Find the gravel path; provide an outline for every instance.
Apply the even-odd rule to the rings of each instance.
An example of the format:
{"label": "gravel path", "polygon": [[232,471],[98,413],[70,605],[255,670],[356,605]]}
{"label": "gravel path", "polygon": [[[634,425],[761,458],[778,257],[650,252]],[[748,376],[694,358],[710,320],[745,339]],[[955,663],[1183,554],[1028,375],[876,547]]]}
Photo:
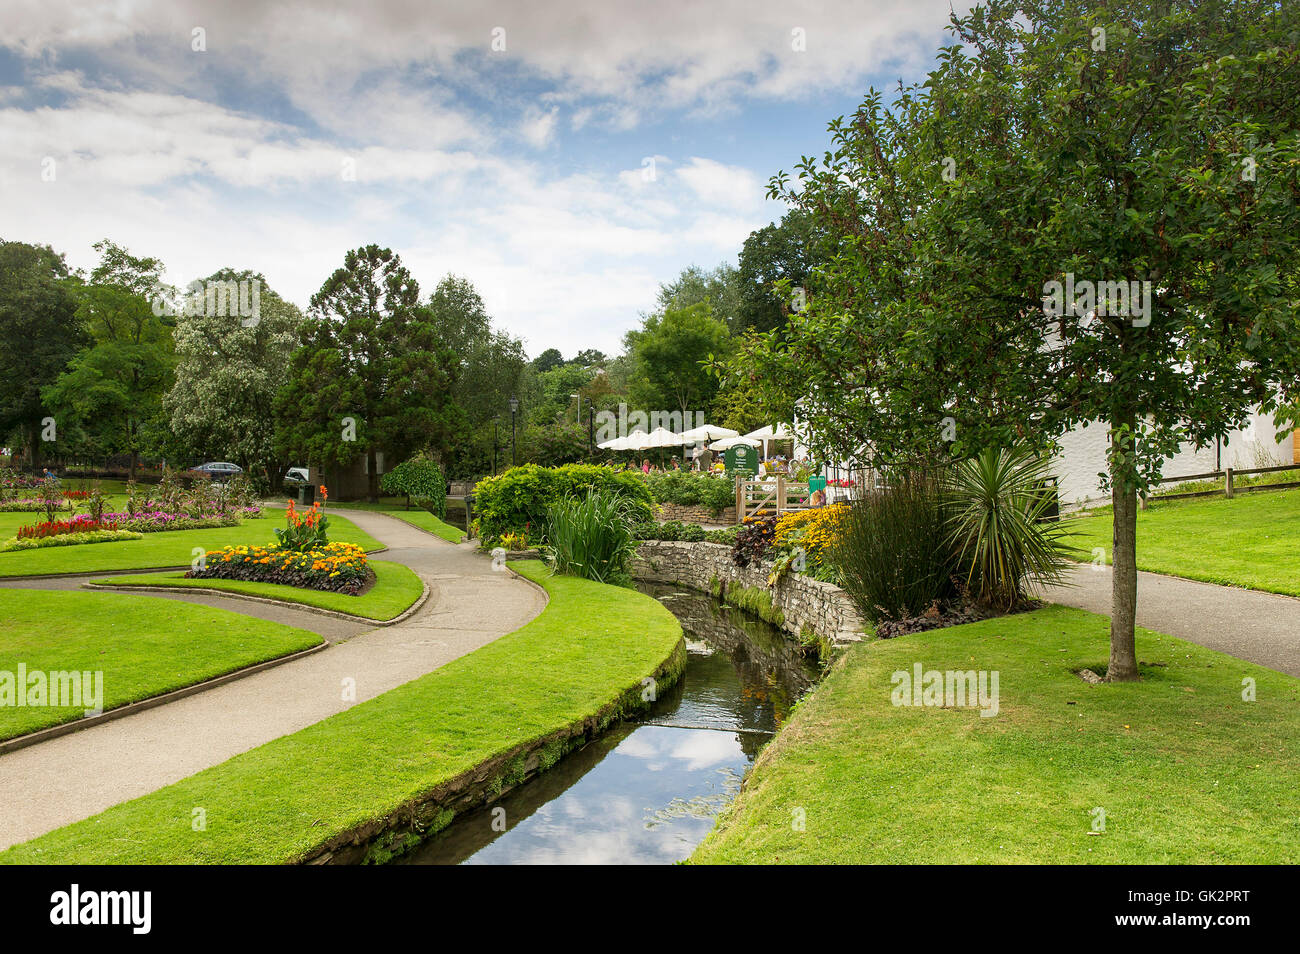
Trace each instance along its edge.
{"label": "gravel path", "polygon": [[[543,609],[546,597],[538,588],[511,573],[492,569],[492,561],[469,544],[454,545],[383,513],[349,512],[347,518],[389,546],[382,558],[411,566],[430,586],[430,597],[419,611],[399,624],[359,633],[319,653],[180,700],[0,756],[0,792],[6,793],[0,819],[0,850],[157,789],[276,738],[295,731],[416,678],[523,625]],[[212,597],[224,608],[255,617],[280,608]],[[284,609],[303,620],[292,623],[318,632],[336,621],[314,614]],[[173,594],[178,598],[199,602],[200,594]],[[346,688],[353,687],[352,698],[344,699]]]}

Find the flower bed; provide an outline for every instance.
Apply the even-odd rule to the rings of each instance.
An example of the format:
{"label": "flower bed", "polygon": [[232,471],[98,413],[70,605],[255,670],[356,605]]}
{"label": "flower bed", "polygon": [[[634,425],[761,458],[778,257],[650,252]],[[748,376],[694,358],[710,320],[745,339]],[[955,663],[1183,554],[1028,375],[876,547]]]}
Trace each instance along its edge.
{"label": "flower bed", "polygon": [[357,544],[336,542],[305,551],[292,550],[275,545],[230,547],[206,553],[203,570],[190,570],[184,576],[195,579],[230,579],[271,583],[357,595],[373,581],[374,576],[363,548]]}
{"label": "flower bed", "polygon": [[257,507],[245,507],[235,512],[195,516],[187,513],[171,513],[160,510],[134,513],[105,513],[102,519],[115,521],[119,527],[141,533],[237,526],[242,518],[254,518],[260,516],[261,510]]}
{"label": "flower bed", "polygon": [[101,543],[143,539],[143,534],[124,530],[97,530],[93,531],[66,533],[48,537],[14,538],[0,545],[0,552],[6,552],[46,548],[50,547]]}
{"label": "flower bed", "polygon": [[[42,500],[26,498],[24,499],[6,500],[0,501],[0,512],[15,512],[32,513],[45,511],[46,505]],[[73,503],[66,499],[59,509],[72,509]]]}
{"label": "flower bed", "polygon": [[105,518],[98,521],[88,515],[80,515],[67,520],[49,521],[19,527],[16,536],[17,540],[47,538],[62,535],[108,531],[123,529],[115,521]]}

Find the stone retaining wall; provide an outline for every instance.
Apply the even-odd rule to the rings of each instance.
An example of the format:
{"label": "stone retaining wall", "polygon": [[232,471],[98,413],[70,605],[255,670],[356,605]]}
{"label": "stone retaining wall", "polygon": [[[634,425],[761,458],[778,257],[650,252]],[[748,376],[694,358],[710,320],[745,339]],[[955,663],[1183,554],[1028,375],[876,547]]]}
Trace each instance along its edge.
{"label": "stone retaining wall", "polygon": [[771,621],[796,637],[806,628],[837,645],[860,641],[865,627],[862,618],[847,593],[838,587],[789,572],[772,588],[766,584],[772,565],[768,562],[743,569],[735,566],[731,558],[731,547],[708,542],[642,541],[633,562],[632,573],[635,578],[652,582],[673,583],[708,592],[717,584],[737,595],[743,589],[766,594],[779,617]]}
{"label": "stone retaining wall", "polygon": [[734,505],[725,508],[716,515],[707,507],[700,505],[687,505],[672,503],[655,504],[657,518],[661,521],[678,521],[690,524],[720,524],[731,525],[737,523],[736,509]]}

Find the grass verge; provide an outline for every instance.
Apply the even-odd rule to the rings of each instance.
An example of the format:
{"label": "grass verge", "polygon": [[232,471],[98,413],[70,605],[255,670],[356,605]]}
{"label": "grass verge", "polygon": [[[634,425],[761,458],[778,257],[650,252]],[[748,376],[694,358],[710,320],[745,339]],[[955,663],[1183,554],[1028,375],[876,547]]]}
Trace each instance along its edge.
{"label": "grass verge", "polygon": [[[23,663],[27,672],[77,671],[103,673],[103,707],[104,711],[204,681],[235,670],[317,645],[323,640],[316,633],[223,610],[147,596],[0,588],[0,679]],[[86,707],[21,707],[0,704],[0,740],[82,718]]]}
{"label": "grass verge", "polygon": [[[552,577],[539,561],[523,561],[511,566],[546,588],[551,601],[534,621],[420,678],[295,733],[280,738],[174,784],[0,853],[2,863],[276,863],[294,861],[361,824],[390,814],[489,759],[586,718],[612,703],[682,649],[682,630],[673,615],[654,600],[635,591],[568,577]],[[190,829],[193,806],[205,805],[209,825],[203,833]]]}
{"label": "grass verge", "polygon": [[466,538],[463,530],[446,522],[430,512],[419,508],[405,509],[403,504],[388,503],[381,500],[378,504],[360,503],[350,503],[334,508],[335,513],[349,509],[361,509],[376,512],[381,512],[404,521],[423,530],[430,532],[451,543],[459,543]]}
{"label": "grass verge", "polygon": [[[1258,491],[1231,498],[1210,498],[1175,500],[1150,499],[1148,510],[1139,512],[1137,530],[1137,563],[1139,569],[1214,583],[1300,596],[1300,552],[1295,542],[1300,536],[1300,488],[1271,491]],[[1112,511],[1107,507],[1065,522],[1072,535],[1067,541],[1079,552],[1079,559],[1092,560],[1096,547],[1102,550],[1108,564],[1112,558]]]}
{"label": "grass verge", "polygon": [[[1073,670],[1106,666],[1108,619],[1074,609],[1050,607],[1038,611],[856,646],[843,657],[760,757],[740,796],[691,859],[702,863],[1295,863],[1300,860],[1300,793],[1294,783],[1300,771],[1300,680],[1167,636],[1139,629],[1137,644],[1142,683],[1087,685]],[[999,672],[999,713],[987,718],[974,708],[907,707],[891,705],[892,674],[920,662],[925,669]],[[1243,678],[1253,679],[1258,701],[1243,701]],[[1105,832],[1093,834],[1097,808],[1104,810]],[[803,809],[805,831],[791,825]]]}
{"label": "grass verge", "polygon": [[222,579],[187,579],[180,570],[94,580],[97,584],[126,588],[142,586],[162,586],[235,593],[272,599],[346,613],[378,621],[391,620],[409,609],[423,593],[423,582],[409,567],[388,561],[369,561],[376,574],[375,584],[364,594],[355,596],[346,594],[278,584]]}
{"label": "grass verge", "polygon": [[[37,550],[0,553],[0,577],[19,577],[66,573],[90,573],[189,565],[194,556],[194,549],[212,550],[243,544],[264,544],[276,541],[274,530],[285,525],[284,512],[272,510],[257,518],[246,519],[239,526],[149,533],[138,540],[77,545]],[[384,545],[331,509],[329,531],[330,542],[357,543],[368,551],[381,549]],[[13,536],[18,526],[43,520],[44,515],[24,514],[0,514],[0,539]]]}

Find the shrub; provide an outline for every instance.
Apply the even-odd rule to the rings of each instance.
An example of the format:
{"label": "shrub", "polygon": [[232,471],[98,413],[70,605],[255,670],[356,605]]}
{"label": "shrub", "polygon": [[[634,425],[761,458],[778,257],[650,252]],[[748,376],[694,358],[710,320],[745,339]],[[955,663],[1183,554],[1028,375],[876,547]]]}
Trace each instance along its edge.
{"label": "shrub", "polygon": [[722,544],[733,547],[738,536],[740,528],[735,526],[718,529],[705,531],[704,540],[709,542]]}
{"label": "shrub", "polygon": [[230,579],[273,583],[355,595],[374,578],[364,551],[359,545],[348,543],[330,543],[315,549],[305,551],[291,550],[276,545],[227,547],[221,550],[207,552],[203,569],[187,571],[185,577],[197,579]]}
{"label": "shrub", "polygon": [[777,514],[766,511],[759,511],[745,518],[736,536],[732,554],[733,562],[737,567],[744,568],[762,560],[774,540]]}
{"label": "shrub", "polygon": [[583,498],[566,498],[553,503],[547,514],[546,530],[553,569],[558,573],[582,577],[598,582],[625,585],[630,583],[629,565],[635,546],[628,514],[629,508],[623,497],[591,488]]}
{"label": "shrub", "polygon": [[838,572],[840,585],[849,593],[862,613],[873,620],[914,617],[959,595],[954,573],[956,564],[945,519],[939,480],[928,474],[906,474],[889,488],[873,492],[848,506],[838,524],[839,530],[827,556]]}
{"label": "shrub", "polygon": [[384,493],[405,496],[416,501],[420,506],[442,519],[446,517],[446,483],[441,467],[426,455],[419,455],[396,466],[381,477],[380,488]]}
{"label": "shrub", "polygon": [[959,566],[973,595],[981,602],[1000,610],[1009,610],[1027,601],[1026,583],[1061,583],[1066,565],[1062,524],[1045,518],[1055,505],[1055,496],[1048,481],[1050,463],[1023,446],[1006,450],[988,449],[973,459],[959,463],[950,472],[945,486],[950,546],[956,550]]}
{"label": "shrub", "polygon": [[706,506],[715,516],[735,503],[735,487],[729,480],[708,474],[685,471],[652,472],[644,478],[656,503],[672,503],[685,506]]}
{"label": "shrub", "polygon": [[550,468],[528,464],[511,468],[500,475],[479,481],[475,489],[475,511],[478,515],[480,544],[486,548],[497,546],[506,532],[526,532],[538,543],[545,543],[548,508],[555,501],[567,498],[583,498],[590,489],[619,498],[627,509],[627,517],[634,524],[652,520],[652,497],[641,475],[630,472],[617,472],[604,465],[574,464]]}
{"label": "shrub", "polygon": [[841,523],[847,510],[847,504],[835,504],[828,506],[788,512],[782,515],[776,525],[770,556],[777,562],[775,579],[791,567],[816,579],[828,582],[838,582],[839,575],[828,555],[839,537]]}

